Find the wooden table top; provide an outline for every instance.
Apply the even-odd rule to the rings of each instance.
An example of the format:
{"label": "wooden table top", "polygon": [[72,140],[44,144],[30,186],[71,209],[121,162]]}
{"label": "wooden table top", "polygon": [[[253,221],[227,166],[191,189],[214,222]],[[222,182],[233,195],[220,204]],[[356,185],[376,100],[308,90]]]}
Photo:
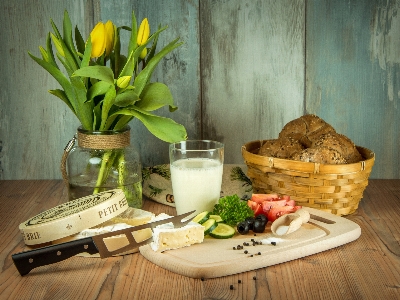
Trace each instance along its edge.
{"label": "wooden table top", "polygon": [[[28,275],[21,277],[10,258],[12,254],[26,250],[22,237],[18,229],[20,223],[41,212],[66,201],[67,193],[61,180],[31,180],[29,181],[0,181],[0,200],[1,248],[0,299],[400,299],[400,180],[370,180],[358,210],[355,214],[345,217],[360,225],[362,232],[360,238],[355,241],[327,251],[285,263],[225,277],[204,280],[185,277],[166,270],[148,261],[139,253],[107,259],[76,257],[54,264],[34,269]],[[143,209],[151,211],[157,214],[163,212],[174,215],[176,209],[146,200]]]}

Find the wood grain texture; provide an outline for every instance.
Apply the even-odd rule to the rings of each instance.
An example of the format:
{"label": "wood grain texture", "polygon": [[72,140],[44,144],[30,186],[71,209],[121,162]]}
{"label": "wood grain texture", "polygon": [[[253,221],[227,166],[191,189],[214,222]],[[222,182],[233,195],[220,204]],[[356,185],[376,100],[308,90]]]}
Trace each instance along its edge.
{"label": "wood grain texture", "polygon": [[201,56],[202,100],[202,122],[203,138],[216,139],[225,143],[226,163],[238,163],[243,162],[240,151],[242,145],[252,140],[276,138],[285,123],[303,114],[304,60],[304,26],[305,0],[296,1],[201,1]]}
{"label": "wood grain texture", "polygon": [[[0,179],[61,179],[59,167],[63,150],[79,125],[78,120],[59,99],[49,94],[46,90],[58,88],[57,82],[27,55],[28,50],[39,56],[38,45],[45,45],[46,35],[51,30],[50,17],[61,27],[64,8],[69,11],[73,24],[77,24],[85,37],[97,21],[111,19],[119,25],[130,23],[131,10],[135,10],[138,21],[148,16],[152,29],[157,28],[159,24],[168,24],[169,28],[160,37],[160,45],[164,45],[179,35],[185,44],[166,57],[156,70],[153,79],[169,85],[179,109],[174,114],[162,109],[160,115],[169,117],[186,126],[190,138],[218,139],[226,144],[225,163],[244,163],[239,149],[244,143],[254,140],[274,138],[286,122],[307,112],[319,115],[358,144],[376,152],[376,161],[371,178],[400,178],[400,114],[399,110],[400,84],[399,78],[400,50],[400,0],[347,1],[343,0],[322,1],[286,0],[281,1],[203,0],[188,1],[184,0],[80,0],[76,1],[60,0],[51,1],[3,0],[0,4],[0,20],[3,26],[0,42],[0,54],[3,59],[0,81]],[[140,152],[144,167],[168,162],[168,145],[152,136],[142,124],[134,120],[131,124],[133,143]]]}
{"label": "wood grain texture", "polygon": [[82,28],[82,34],[87,35],[88,31],[83,31],[90,19],[84,16],[92,9],[87,7],[84,1],[29,1],[25,0],[17,1],[5,0],[0,3],[0,21],[4,24],[0,38],[0,55],[2,59],[2,71],[0,77],[0,139],[2,146],[0,158],[1,164],[0,179],[8,179],[15,178],[28,179],[61,178],[60,162],[64,147],[74,134],[79,124],[78,120],[62,101],[56,97],[49,94],[47,90],[59,88],[58,82],[28,56],[28,51],[40,58],[39,45],[45,46],[48,32],[52,31],[50,21],[51,17],[61,31],[64,9],[69,10],[72,23]]}
{"label": "wood grain texture", "polygon": [[400,178],[400,155],[398,149],[400,142],[400,79],[399,75],[400,65],[400,17],[398,13],[400,6],[400,1],[346,1],[342,0],[326,1],[307,1],[307,29],[306,74],[307,79],[306,92],[306,111],[318,114],[337,129],[337,131],[350,137],[356,144],[373,150],[377,155],[371,178]]}
{"label": "wood grain texture", "polygon": [[[398,299],[400,295],[400,248],[398,239],[399,233],[400,208],[398,197],[400,190],[400,180],[371,180],[357,213],[346,217],[359,225],[362,231],[360,238],[353,242],[324,252],[278,265],[224,277],[204,280],[190,278],[170,272],[151,263],[138,253],[121,257],[115,257],[106,259],[75,257],[60,263],[38,268],[22,278],[12,263],[11,254],[26,249],[18,229],[18,224],[32,216],[63,202],[67,197],[62,181],[39,180],[31,181],[2,181],[0,183],[0,239],[5,242],[0,244],[0,299],[7,299],[192,299]],[[145,201],[144,208],[157,214],[163,212],[173,215],[176,209],[151,201]]]}

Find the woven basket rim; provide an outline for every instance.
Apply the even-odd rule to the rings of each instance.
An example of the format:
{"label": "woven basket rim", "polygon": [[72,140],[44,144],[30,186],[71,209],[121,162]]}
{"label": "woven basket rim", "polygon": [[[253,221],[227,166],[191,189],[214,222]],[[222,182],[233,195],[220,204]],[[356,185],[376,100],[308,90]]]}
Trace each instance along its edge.
{"label": "woven basket rim", "polygon": [[305,162],[292,160],[273,157],[262,156],[254,153],[254,150],[258,150],[267,140],[255,140],[249,142],[242,146],[242,155],[246,163],[257,166],[273,168],[285,170],[290,170],[298,172],[321,174],[345,174],[361,172],[367,170],[371,171],[375,160],[375,153],[367,148],[355,145],[356,147],[362,155],[364,159],[362,161],[350,164],[326,164],[309,162]]}

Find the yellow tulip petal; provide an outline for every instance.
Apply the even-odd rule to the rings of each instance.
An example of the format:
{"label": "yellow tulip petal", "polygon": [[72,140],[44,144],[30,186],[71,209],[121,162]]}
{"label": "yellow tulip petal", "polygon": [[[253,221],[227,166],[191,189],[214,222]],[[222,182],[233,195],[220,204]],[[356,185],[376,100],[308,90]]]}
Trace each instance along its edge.
{"label": "yellow tulip petal", "polygon": [[149,37],[150,33],[150,28],[147,17],[141,22],[138,32],[137,41],[137,43],[139,46],[145,44]]}
{"label": "yellow tulip petal", "polygon": [[105,45],[106,55],[108,56],[110,55],[112,51],[114,46],[115,32],[115,25],[109,20],[108,20],[105,25]]}
{"label": "yellow tulip petal", "polygon": [[99,57],[104,53],[105,49],[106,37],[105,30],[105,26],[102,22],[98,22],[90,34],[91,41],[92,45],[91,58],[98,57]]}

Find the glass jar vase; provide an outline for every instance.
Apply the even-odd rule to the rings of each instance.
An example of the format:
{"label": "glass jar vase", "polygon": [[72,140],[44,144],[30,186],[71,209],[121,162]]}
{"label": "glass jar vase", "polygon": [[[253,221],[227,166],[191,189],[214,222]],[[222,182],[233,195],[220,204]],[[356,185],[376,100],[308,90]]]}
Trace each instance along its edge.
{"label": "glass jar vase", "polygon": [[[70,200],[80,198],[92,194],[112,189],[119,188],[124,191],[129,207],[142,208],[142,167],[139,154],[130,142],[130,127],[127,126],[121,130],[95,131],[86,130],[79,126],[77,134],[73,141],[73,145],[67,146],[66,150],[63,175],[64,179],[67,183]],[[77,144],[74,142],[77,138]]]}

